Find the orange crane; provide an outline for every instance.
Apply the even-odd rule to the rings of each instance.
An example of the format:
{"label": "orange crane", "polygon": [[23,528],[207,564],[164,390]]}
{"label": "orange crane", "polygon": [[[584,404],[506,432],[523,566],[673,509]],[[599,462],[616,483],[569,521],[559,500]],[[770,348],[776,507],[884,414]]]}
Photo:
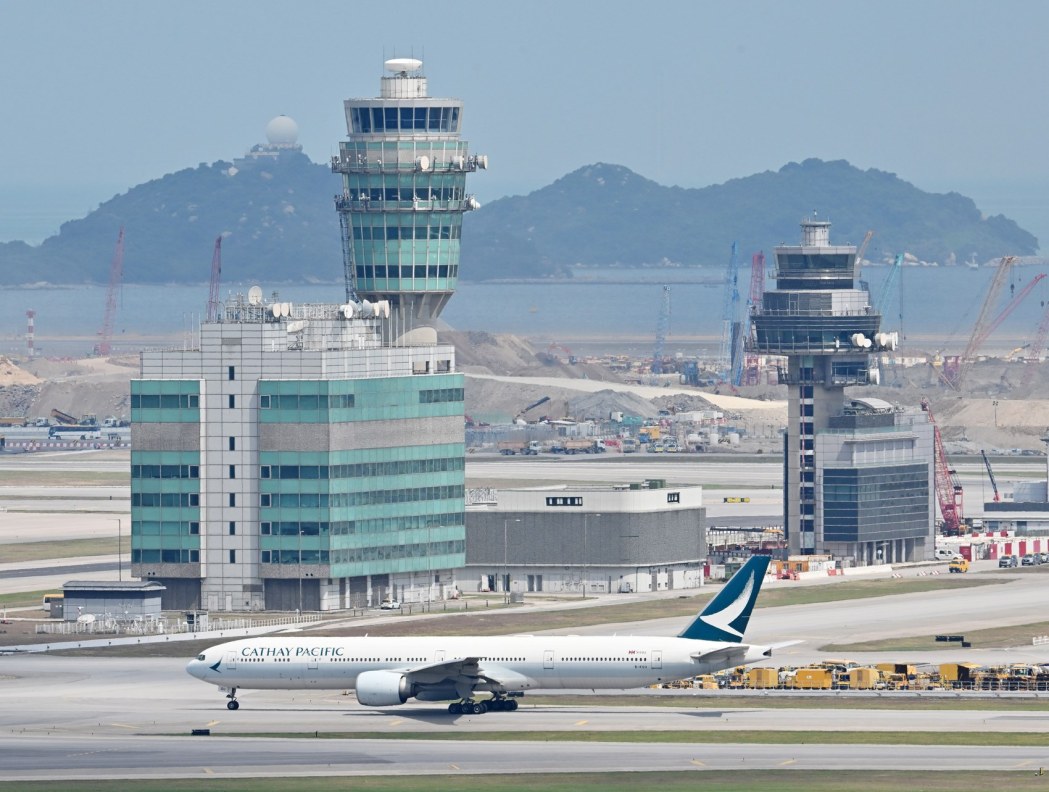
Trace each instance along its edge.
{"label": "orange crane", "polygon": [[1000,293],[1006,282],[1016,260],[1015,256],[1007,256],[1000,259],[966,348],[960,359],[956,370],[951,371],[946,380],[951,387],[958,389],[965,375],[975,360],[979,348],[993,329],[1007,316],[1019,301],[1015,297],[1008,307],[992,322],[990,313],[997,305]]}
{"label": "orange crane", "polygon": [[951,469],[943,444],[941,434],[932,412],[929,400],[923,396],[921,400],[921,409],[926,412],[933,427],[935,472],[934,476],[936,495],[943,521],[941,533],[945,536],[956,536],[961,534],[963,498],[963,491],[955,470]]}
{"label": "orange crane", "polygon": [[116,295],[122,280],[122,272],[124,252],[124,228],[120,227],[114,256],[111,266],[105,311],[102,328],[99,332],[99,340],[95,348],[96,354],[100,356],[109,356],[111,349],[111,343],[116,310]]}
{"label": "orange crane", "polygon": [[219,301],[218,297],[221,272],[221,246],[222,236],[220,235],[215,241],[210,279],[209,296],[207,307],[207,322],[212,323],[218,321]]}

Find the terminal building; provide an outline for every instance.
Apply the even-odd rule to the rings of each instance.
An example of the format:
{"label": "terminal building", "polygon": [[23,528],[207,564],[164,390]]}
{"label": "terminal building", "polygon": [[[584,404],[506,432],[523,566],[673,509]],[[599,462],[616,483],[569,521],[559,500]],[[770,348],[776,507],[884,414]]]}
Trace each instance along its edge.
{"label": "terminal building", "polygon": [[489,494],[484,503],[471,504],[466,511],[466,568],[460,574],[460,585],[464,591],[486,591],[513,594],[532,592],[566,593],[584,596],[611,593],[644,592],[701,587],[707,554],[702,488],[669,486],[660,479],[641,483],[610,487],[566,486],[503,490]]}
{"label": "terminal building", "polygon": [[455,587],[454,571],[465,565],[463,376],[456,371],[454,348],[438,344],[432,324],[455,289],[462,213],[476,204],[464,192],[465,174],[480,166],[460,138],[462,102],[428,98],[419,60],[389,60],[379,99],[346,101],[349,142],[342,144],[332,167],[344,176],[345,191],[335,199],[344,234],[347,287],[332,303],[296,304],[265,298],[258,286],[219,305],[201,326],[199,348],[142,353],[141,374],[131,385],[132,573],[163,584],[164,609],[253,610],[324,610],[375,605],[385,598],[438,597]]}
{"label": "terminal building", "polygon": [[932,426],[924,415],[900,413],[879,399],[848,399],[844,388],[878,384],[878,372],[871,354],[896,347],[896,335],[880,332],[880,317],[870,304],[868,292],[857,285],[859,263],[855,245],[830,245],[828,221],[811,219],[802,223],[802,245],[776,247],[776,288],[765,293],[760,306],[753,308],[750,348],[755,353],[786,356],[788,363],[778,376],[788,388],[788,420],[784,440],[784,530],[790,555],[832,554],[862,564],[924,560],[934,549],[934,479]]}

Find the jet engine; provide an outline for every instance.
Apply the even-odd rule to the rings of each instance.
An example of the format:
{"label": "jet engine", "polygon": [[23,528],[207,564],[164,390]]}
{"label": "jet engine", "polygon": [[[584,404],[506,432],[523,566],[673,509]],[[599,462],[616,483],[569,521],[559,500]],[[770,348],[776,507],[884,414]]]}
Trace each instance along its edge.
{"label": "jet engine", "polygon": [[359,703],[368,706],[388,706],[404,704],[411,696],[411,685],[403,674],[391,671],[367,671],[358,675],[356,682],[356,695]]}

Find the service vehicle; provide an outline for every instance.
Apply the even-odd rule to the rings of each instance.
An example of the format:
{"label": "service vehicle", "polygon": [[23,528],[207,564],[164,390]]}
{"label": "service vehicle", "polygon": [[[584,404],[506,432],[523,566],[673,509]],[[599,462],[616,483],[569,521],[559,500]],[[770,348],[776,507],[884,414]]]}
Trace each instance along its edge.
{"label": "service vehicle", "polygon": [[969,571],[969,561],[963,557],[957,556],[951,560],[948,569],[950,573],[964,573]]}

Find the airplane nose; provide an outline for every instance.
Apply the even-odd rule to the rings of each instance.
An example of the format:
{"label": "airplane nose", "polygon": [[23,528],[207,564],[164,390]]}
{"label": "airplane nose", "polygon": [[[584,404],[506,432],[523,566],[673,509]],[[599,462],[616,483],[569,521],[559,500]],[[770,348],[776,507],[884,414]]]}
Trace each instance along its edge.
{"label": "airplane nose", "polygon": [[186,670],[187,673],[195,678],[202,679],[207,668],[204,662],[198,658],[194,658],[187,663]]}

